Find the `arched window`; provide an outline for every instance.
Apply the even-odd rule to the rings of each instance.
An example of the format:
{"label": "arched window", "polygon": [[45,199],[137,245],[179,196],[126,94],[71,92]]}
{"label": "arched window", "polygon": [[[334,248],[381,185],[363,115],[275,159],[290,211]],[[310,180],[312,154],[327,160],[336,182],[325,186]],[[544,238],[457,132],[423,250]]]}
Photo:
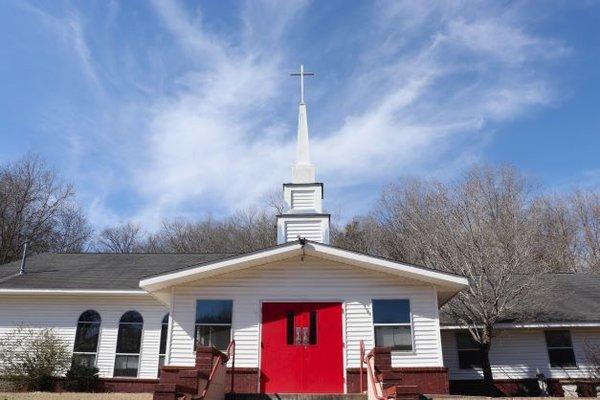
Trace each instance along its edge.
{"label": "arched window", "polygon": [[76,365],[91,366],[96,366],[97,352],[101,321],[99,313],[93,310],[87,310],[81,314],[78,320],[75,338],[72,363]]}
{"label": "arched window", "polygon": [[137,377],[138,373],[142,334],[143,328],[143,318],[137,311],[128,311],[121,317],[118,330],[116,354],[114,372],[114,377]]}
{"label": "arched window", "polygon": [[158,373],[159,377],[161,368],[165,363],[166,353],[166,347],[168,334],[169,320],[169,314],[167,313],[164,317],[161,324],[160,348],[159,351],[159,368]]}

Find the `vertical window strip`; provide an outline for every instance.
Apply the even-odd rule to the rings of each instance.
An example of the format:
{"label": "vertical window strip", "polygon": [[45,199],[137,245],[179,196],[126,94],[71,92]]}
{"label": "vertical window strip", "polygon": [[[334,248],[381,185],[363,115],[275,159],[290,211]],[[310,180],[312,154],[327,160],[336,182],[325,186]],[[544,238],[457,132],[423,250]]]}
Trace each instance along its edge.
{"label": "vertical window strip", "polygon": [[143,329],[143,318],[137,311],[130,311],[123,314],[119,323],[115,361],[113,376],[118,377],[137,377],[139,373],[139,365],[141,349]]}
{"label": "vertical window strip", "polygon": [[75,365],[80,365],[90,367],[96,366],[97,360],[97,355],[101,321],[100,315],[95,310],[87,310],[80,315],[77,325],[73,351],[72,363]]}

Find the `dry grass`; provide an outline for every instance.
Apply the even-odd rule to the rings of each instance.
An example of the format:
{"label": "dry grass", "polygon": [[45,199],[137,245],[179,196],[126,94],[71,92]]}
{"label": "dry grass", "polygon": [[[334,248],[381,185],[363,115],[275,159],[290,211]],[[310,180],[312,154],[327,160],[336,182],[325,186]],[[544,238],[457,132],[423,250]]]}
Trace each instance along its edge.
{"label": "dry grass", "polygon": [[152,394],[146,393],[57,393],[35,392],[30,393],[0,393],[0,400],[152,400]]}

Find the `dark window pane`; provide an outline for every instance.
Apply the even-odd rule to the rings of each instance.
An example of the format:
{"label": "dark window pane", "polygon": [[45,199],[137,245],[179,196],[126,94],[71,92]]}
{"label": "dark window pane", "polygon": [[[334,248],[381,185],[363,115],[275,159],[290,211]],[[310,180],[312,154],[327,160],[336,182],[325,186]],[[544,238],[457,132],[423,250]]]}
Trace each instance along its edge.
{"label": "dark window pane", "polygon": [[549,331],[545,331],[545,335],[546,339],[547,347],[551,348],[554,347],[572,347],[572,343],[571,338],[570,331],[566,330],[553,330]]}
{"label": "dark window pane", "polygon": [[139,356],[135,355],[117,355],[115,359],[115,366],[113,375],[116,377],[137,377],[138,366],[139,362]]}
{"label": "dark window pane", "polygon": [[295,316],[293,312],[291,312],[287,314],[287,321],[286,338],[287,344],[290,345],[294,344],[294,316]]}
{"label": "dark window pane", "polygon": [[229,344],[231,339],[231,326],[212,326],[202,325],[196,327],[196,336],[195,340],[196,346],[211,346],[221,350],[225,350]]}
{"label": "dark window pane", "polygon": [[410,308],[408,300],[372,300],[373,310],[373,320],[375,324],[390,323],[410,323]]}
{"label": "dark window pane", "polygon": [[571,367],[575,367],[577,366],[573,349],[549,349],[548,351],[551,367],[561,367],[566,368]]}
{"label": "dark window pane", "polygon": [[166,348],[168,333],[168,324],[162,324],[161,330],[159,354],[165,354],[166,352]]}
{"label": "dark window pane", "polygon": [[133,324],[127,323],[121,323],[119,327],[117,343],[117,353],[128,353],[139,354],[140,352],[142,331],[143,325],[137,323]]}
{"label": "dark window pane", "polygon": [[167,313],[164,317],[162,321],[162,324],[168,324],[169,320],[169,313]]}
{"label": "dark window pane", "polygon": [[478,343],[472,336],[469,332],[457,332],[456,334],[457,344],[457,348],[460,349],[479,349],[480,347]]}
{"label": "dark window pane", "polygon": [[317,311],[313,310],[311,311],[310,312],[309,333],[309,344],[314,345],[317,343]]}
{"label": "dark window pane", "polygon": [[120,322],[135,323],[143,323],[143,320],[142,315],[135,311],[129,311],[124,314],[121,318]]}
{"label": "dark window pane", "polygon": [[412,341],[411,328],[408,326],[375,326],[375,347],[390,347],[394,350],[412,350]]}
{"label": "dark window pane", "polygon": [[196,317],[196,323],[203,323],[207,324],[216,323],[230,324],[232,317],[232,300],[197,300]]}
{"label": "dark window pane", "polygon": [[83,323],[79,322],[77,326],[75,342],[74,349],[75,352],[96,352],[100,327],[100,323],[89,323],[85,322]]}
{"label": "dark window pane", "polygon": [[91,367],[95,366],[96,356],[95,354],[73,354],[72,363],[73,365],[80,366]]}
{"label": "dark window pane", "polygon": [[482,363],[481,362],[481,356],[479,350],[459,350],[458,352],[459,364],[459,368],[464,369],[481,368]]}
{"label": "dark window pane", "polygon": [[88,310],[81,314],[81,315],[78,321],[81,322],[95,322],[99,323],[101,322],[101,318],[99,314],[95,311],[91,310]]}

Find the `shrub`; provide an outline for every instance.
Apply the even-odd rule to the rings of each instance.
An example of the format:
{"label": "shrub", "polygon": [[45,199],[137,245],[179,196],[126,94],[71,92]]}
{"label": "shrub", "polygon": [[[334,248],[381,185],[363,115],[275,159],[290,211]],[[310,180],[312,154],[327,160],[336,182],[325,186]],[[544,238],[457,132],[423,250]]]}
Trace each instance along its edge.
{"label": "shrub", "polygon": [[0,337],[0,375],[20,388],[35,391],[46,391],[53,390],[54,378],[63,374],[67,369],[71,361],[71,356],[68,344],[55,334],[54,329],[36,329],[20,326]]}
{"label": "shrub", "polygon": [[76,392],[93,392],[98,388],[99,382],[99,368],[73,364],[70,369],[66,374],[65,382],[63,386],[65,390]]}

